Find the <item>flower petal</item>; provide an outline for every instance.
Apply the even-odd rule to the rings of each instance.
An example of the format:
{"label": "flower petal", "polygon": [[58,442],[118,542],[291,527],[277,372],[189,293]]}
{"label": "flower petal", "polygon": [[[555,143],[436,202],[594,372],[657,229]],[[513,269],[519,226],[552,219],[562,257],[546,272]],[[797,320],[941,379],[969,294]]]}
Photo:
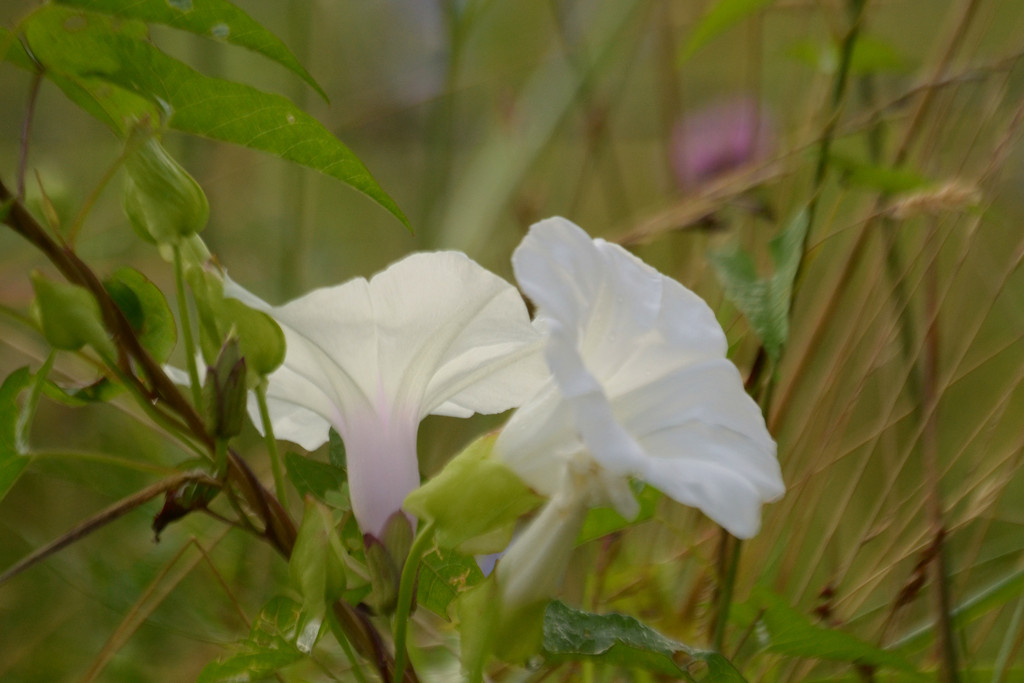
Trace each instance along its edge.
{"label": "flower petal", "polygon": [[415,437],[420,420],[430,412],[467,416],[475,412],[501,412],[522,403],[548,375],[541,354],[541,337],[532,326],[523,300],[514,287],[458,252],[412,254],[368,280],[358,278],[338,286],[318,289],[280,307],[271,306],[232,283],[225,283],[225,292],[274,317],[285,334],[287,349],[284,364],[268,378],[268,404],[276,434],[312,450],[327,440],[328,423],[336,428],[346,443],[352,508],[363,531],[377,535],[419,482]]}
{"label": "flower petal", "polygon": [[[516,412],[495,448],[537,491],[546,492],[544,480],[557,481],[558,468],[584,450],[594,460],[604,497],[622,511],[637,508],[621,483],[629,476],[641,478],[682,503],[696,506],[738,536],[752,536],[758,529],[761,503],[779,497],[784,490],[773,442],[756,403],[745,392],[737,369],[725,358],[727,340],[712,311],[699,297],[675,281],[664,276],[617,245],[592,239],[566,219],[552,218],[534,225],[512,258],[521,289],[538,305],[538,319],[549,334],[545,354],[555,385]],[[571,429],[559,429],[553,422],[571,415]],[[540,431],[532,436],[527,434],[531,424]]]}

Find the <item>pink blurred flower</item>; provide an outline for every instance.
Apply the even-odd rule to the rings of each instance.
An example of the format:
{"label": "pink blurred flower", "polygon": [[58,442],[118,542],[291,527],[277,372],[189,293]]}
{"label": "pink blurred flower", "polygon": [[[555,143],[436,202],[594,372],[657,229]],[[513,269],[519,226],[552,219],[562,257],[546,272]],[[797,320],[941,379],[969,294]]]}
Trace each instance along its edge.
{"label": "pink blurred flower", "polygon": [[756,99],[748,96],[739,96],[702,107],[684,116],[674,126],[670,148],[670,159],[680,188],[688,190],[708,182],[744,164],[764,159],[774,150],[776,140],[773,122]]}

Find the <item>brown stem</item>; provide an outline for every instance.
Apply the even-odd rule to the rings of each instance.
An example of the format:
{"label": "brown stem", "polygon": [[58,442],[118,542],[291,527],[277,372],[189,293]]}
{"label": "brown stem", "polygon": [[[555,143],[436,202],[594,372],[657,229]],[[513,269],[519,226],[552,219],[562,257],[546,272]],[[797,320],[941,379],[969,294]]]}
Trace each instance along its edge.
{"label": "brown stem", "polygon": [[[940,397],[937,385],[939,346],[938,327],[937,254],[933,254],[927,274],[926,292],[927,328],[921,372],[922,397],[926,408],[922,436],[922,455],[928,491],[927,508],[935,546],[934,577],[934,597],[938,631],[936,648],[942,662],[942,680],[946,683],[955,683],[959,681],[956,646],[951,616],[952,608],[949,584],[949,574],[944,541],[946,534],[941,489],[941,478],[938,457],[938,440],[937,407]],[[937,240],[929,240],[934,251],[938,249]]]}
{"label": "brown stem", "polygon": [[[142,345],[128,321],[92,270],[71,249],[56,242],[0,181],[0,203],[14,200],[3,222],[42,252],[69,282],[83,287],[90,291],[98,302],[105,326],[110,331],[119,350],[118,364],[127,380],[132,382],[138,392],[155,403],[164,405],[181,418],[191,433],[212,451],[215,441],[207,431],[201,417]],[[238,487],[248,504],[254,508],[265,524],[264,534],[279,552],[288,558],[296,535],[295,527],[280,503],[261,484],[246,463],[235,452],[229,452],[229,480]],[[137,364],[151,386],[147,386],[131,370],[130,360]]]}
{"label": "brown stem", "polygon": [[205,475],[193,473],[183,473],[155,483],[117,502],[76,526],[55,540],[33,552],[0,574],[0,585],[61,550],[161,494],[175,490],[187,483],[194,482],[217,483]]}

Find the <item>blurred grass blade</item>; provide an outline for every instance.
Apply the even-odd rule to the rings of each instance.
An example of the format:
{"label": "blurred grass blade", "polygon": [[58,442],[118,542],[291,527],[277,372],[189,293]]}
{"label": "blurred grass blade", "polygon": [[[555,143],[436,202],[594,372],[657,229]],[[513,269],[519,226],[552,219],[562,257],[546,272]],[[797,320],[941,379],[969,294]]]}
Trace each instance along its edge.
{"label": "blurred grass blade", "polygon": [[[195,569],[202,560],[208,557],[196,539],[190,539],[160,570],[129,610],[94,660],[90,669],[82,679],[83,683],[89,683],[97,679],[115,656],[125,645],[132,636],[163,603],[168,597]],[[227,534],[230,528],[226,528],[208,544],[211,551]],[[179,563],[184,557],[187,550],[194,546],[198,550],[190,557]],[[177,565],[179,569],[172,573]]]}
{"label": "blurred grass blade", "polygon": [[703,17],[695,28],[679,53],[679,64],[686,61],[705,45],[732,26],[757,11],[772,4],[775,0],[719,0]]}
{"label": "blurred grass blade", "polygon": [[181,2],[170,2],[166,0],[135,0],[128,2],[121,0],[56,0],[56,4],[117,16],[123,18],[163,24],[199,35],[220,40],[255,51],[276,62],[300,77],[327,102],[327,95],[282,41],[237,6],[225,0],[189,0]]}
{"label": "blurred grass blade", "polygon": [[[1024,569],[1016,571],[972,596],[951,610],[950,616],[953,624],[957,629],[961,629],[979,618],[992,612],[1011,600],[1024,594]],[[927,644],[934,635],[935,623],[929,624],[909,634],[894,644],[894,648],[903,651],[909,651]]]}
{"label": "blurred grass blade", "polygon": [[[170,128],[263,151],[309,167],[341,181],[362,192],[409,226],[408,220],[392,199],[382,190],[356,155],[326,128],[283,96],[263,92],[246,85],[205,76],[166,54],[139,36],[138,22],[115,23],[105,16],[48,6],[33,14],[21,25],[33,54],[45,67],[49,78],[52,74],[72,80],[85,92],[91,92],[90,84],[103,81],[155,103]],[[106,120],[126,114],[134,118],[135,112],[115,108],[113,115],[100,103],[89,109],[92,114],[97,105],[107,111]],[[117,129],[122,132],[135,121],[117,121]]]}
{"label": "blurred grass blade", "polygon": [[781,597],[762,586],[754,591],[753,601],[757,603],[761,611],[761,620],[765,627],[763,639],[769,651],[791,656],[847,662],[890,668],[910,673],[917,671],[913,665],[896,652],[879,648],[842,631],[825,627],[814,623],[805,615],[792,607]]}
{"label": "blurred grass blade", "polygon": [[581,92],[588,80],[595,77],[617,51],[623,48],[623,32],[643,9],[644,3],[613,2],[595,4],[594,17],[588,31],[594,46],[578,69],[564,59],[553,58],[540,66],[523,88],[510,110],[524,113],[512,132],[506,123],[495,123],[487,137],[472,155],[447,201],[436,244],[478,254],[491,242],[492,230],[524,176],[555,135],[564,118],[577,103]]}
{"label": "blurred grass blade", "polygon": [[43,546],[5,570],[0,576],[0,585],[63,549],[132,511],[159,495],[172,491],[191,481],[202,481],[216,485],[218,483],[207,479],[205,476],[192,473],[183,473],[162,480],[122,499],[82,522],[58,538]]}

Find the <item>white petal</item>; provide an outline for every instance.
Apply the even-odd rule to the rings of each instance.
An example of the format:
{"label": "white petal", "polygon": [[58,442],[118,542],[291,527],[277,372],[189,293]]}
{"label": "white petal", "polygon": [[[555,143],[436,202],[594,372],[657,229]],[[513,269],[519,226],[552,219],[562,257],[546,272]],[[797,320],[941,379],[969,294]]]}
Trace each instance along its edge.
{"label": "white petal", "polygon": [[502,458],[524,482],[540,494],[550,497],[555,494],[569,460],[584,448],[578,439],[568,404],[563,400],[554,381],[550,380],[539,393],[514,413],[497,438],[493,451],[496,457]]}
{"label": "white petal", "polygon": [[556,594],[561,584],[573,550],[575,540],[579,533],[587,512],[586,504],[581,500],[574,500],[558,495],[546,503],[540,512],[514,540],[505,554],[498,562],[497,574],[503,605],[507,608],[513,609],[551,598]]}
{"label": "white petal", "polygon": [[[496,451],[533,486],[542,477],[556,478],[557,468],[567,462],[566,453],[588,452],[598,467],[603,497],[624,512],[637,506],[623,483],[629,475],[642,478],[680,502],[698,507],[737,536],[753,536],[759,525],[761,503],[779,497],[784,490],[773,442],[756,403],[745,393],[737,368],[725,358],[726,338],[712,311],[701,299],[680,284],[664,276],[618,246],[590,238],[566,219],[554,218],[535,224],[512,258],[521,289],[538,305],[538,318],[549,333],[545,354],[558,390],[522,406],[497,442]],[[571,415],[573,429],[568,434],[547,423],[546,415],[565,417]],[[540,437],[529,437],[529,419],[541,427]]]}
{"label": "white petal", "polygon": [[395,512],[399,511],[406,496],[420,485],[420,479],[416,449],[416,435],[420,418],[413,413],[403,414],[385,415],[349,415],[349,429],[342,435],[345,443],[349,488],[353,511],[362,531],[380,537],[387,521]]}
{"label": "white petal", "polygon": [[338,430],[346,444],[353,509],[363,531],[376,534],[419,482],[415,442],[419,421],[430,412],[466,416],[474,412],[499,412],[521,404],[546,377],[539,334],[533,329],[524,303],[515,288],[458,252],[412,254],[367,281],[361,277],[335,287],[318,289],[280,307],[271,306],[232,283],[225,283],[225,292],[276,318],[285,334],[287,349],[284,364],[268,378],[268,405],[277,435],[313,449],[327,440],[327,422]]}

